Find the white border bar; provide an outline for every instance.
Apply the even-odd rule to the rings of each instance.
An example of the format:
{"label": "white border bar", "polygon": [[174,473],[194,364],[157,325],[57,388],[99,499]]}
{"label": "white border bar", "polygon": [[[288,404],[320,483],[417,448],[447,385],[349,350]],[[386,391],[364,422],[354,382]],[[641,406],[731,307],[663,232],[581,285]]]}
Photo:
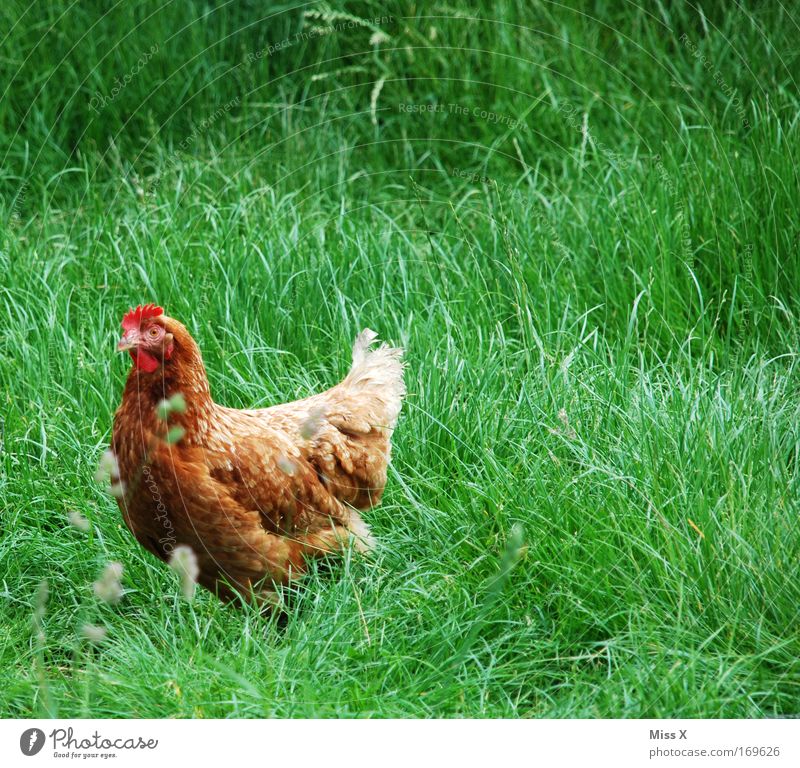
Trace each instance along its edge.
{"label": "white border bar", "polygon": [[[157,765],[228,768],[313,766],[317,768],[374,768],[444,767],[519,768],[538,766],[632,767],[681,765],[752,766],[800,766],[800,720],[728,720],[372,720],[58,720],[0,720],[0,766],[88,765]],[[30,757],[22,752],[20,741],[23,733],[35,727],[46,735],[42,749]],[[711,750],[729,750],[725,755]]]}

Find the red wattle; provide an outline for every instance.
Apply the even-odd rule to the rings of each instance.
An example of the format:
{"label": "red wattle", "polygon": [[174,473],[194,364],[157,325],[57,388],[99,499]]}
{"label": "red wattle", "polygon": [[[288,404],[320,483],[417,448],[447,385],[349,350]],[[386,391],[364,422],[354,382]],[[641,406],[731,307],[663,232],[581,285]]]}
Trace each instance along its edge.
{"label": "red wattle", "polygon": [[130,349],[129,353],[134,363],[138,369],[148,373],[154,372],[159,366],[158,360],[146,352],[140,349]]}

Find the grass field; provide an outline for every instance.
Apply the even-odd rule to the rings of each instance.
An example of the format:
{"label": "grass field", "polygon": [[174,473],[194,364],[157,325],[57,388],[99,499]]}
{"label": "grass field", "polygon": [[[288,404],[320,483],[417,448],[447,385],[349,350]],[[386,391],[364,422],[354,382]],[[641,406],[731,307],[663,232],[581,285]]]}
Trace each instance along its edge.
{"label": "grass field", "polygon": [[[548,2],[291,4],[170,2],[104,3],[107,13],[62,0],[38,5],[9,0],[1,9],[0,174],[0,384],[3,395],[0,470],[0,717],[187,717],[350,716],[740,717],[800,715],[800,419],[799,94],[797,84],[800,12],[779,3],[717,3],[702,13],[689,2],[557,4]],[[368,518],[382,545],[372,558],[350,557],[317,570],[293,594],[285,623],[222,604],[206,593],[183,601],[175,576],[133,541],[107,488],[94,479],[129,364],[113,351],[124,310],[154,300],[189,327],[203,350],[215,400],[237,407],[274,404],[331,385],[346,371],[352,338],[365,325],[407,349],[409,395],[398,427],[387,494]],[[91,585],[110,560],[123,563],[126,594],[118,606],[97,603]],[[91,645],[80,633],[87,622],[108,629],[104,641]],[[88,532],[68,524],[71,511],[89,519]]]}

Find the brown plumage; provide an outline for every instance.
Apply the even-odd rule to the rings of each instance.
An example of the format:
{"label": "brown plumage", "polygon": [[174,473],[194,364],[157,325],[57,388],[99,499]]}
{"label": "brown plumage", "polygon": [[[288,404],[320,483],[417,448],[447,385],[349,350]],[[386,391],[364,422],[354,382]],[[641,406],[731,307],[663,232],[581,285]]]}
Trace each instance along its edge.
{"label": "brown plumage", "polygon": [[[303,574],[307,557],[345,549],[351,540],[357,549],[368,550],[374,542],[358,511],[378,504],[385,486],[391,435],[397,420],[404,391],[400,350],[383,346],[370,350],[375,334],[367,329],[355,341],[351,371],[341,383],[326,391],[299,401],[256,410],[237,410],[213,403],[199,348],[183,324],[162,314],[160,308],[150,305],[130,311],[122,322],[125,333],[118,347],[129,351],[134,362],[114,419],[113,442],[122,490],[119,503],[127,526],[146,549],[165,561],[177,545],[189,545],[198,559],[200,583],[226,600],[236,595],[269,597],[273,588]],[[177,394],[182,394],[186,408],[173,410],[166,418],[158,403]]]}

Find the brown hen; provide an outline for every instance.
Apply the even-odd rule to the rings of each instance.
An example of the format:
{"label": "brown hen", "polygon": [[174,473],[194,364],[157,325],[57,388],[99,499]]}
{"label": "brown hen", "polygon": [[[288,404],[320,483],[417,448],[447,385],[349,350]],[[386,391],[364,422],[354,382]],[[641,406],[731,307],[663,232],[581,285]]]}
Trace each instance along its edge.
{"label": "brown hen", "polygon": [[131,310],[123,319],[124,334],[118,348],[130,352],[133,363],[114,422],[112,447],[117,459],[121,493],[118,499],[127,526],[143,547],[165,561],[179,544],[191,547],[198,561],[200,583],[226,600],[238,594],[248,599],[271,598],[275,584],[284,584],[304,573],[307,557],[345,549],[350,541],[360,550],[369,550],[374,540],[358,512],[379,503],[386,481],[391,439],[404,396],[402,350],[385,346],[369,349],[376,335],[367,329],[355,339],[352,368],[341,383],[322,393],[297,401],[262,409],[238,410],[216,404],[212,399],[200,350],[183,324],[164,315],[161,308],[149,305]]}

